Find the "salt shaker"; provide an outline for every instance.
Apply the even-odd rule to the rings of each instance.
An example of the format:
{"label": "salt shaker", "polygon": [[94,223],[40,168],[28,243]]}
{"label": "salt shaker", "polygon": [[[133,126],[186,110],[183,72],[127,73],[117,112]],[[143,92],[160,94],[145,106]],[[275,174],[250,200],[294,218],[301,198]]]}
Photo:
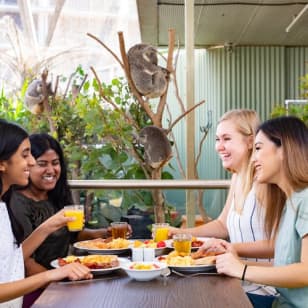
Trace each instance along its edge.
{"label": "salt shaker", "polygon": [[143,253],[143,248],[132,248],[132,261],[135,262],[141,262],[143,261],[143,257],[144,251]]}
{"label": "salt shaker", "polygon": [[144,255],[143,257],[144,261],[151,262],[155,260],[155,248],[144,248]]}

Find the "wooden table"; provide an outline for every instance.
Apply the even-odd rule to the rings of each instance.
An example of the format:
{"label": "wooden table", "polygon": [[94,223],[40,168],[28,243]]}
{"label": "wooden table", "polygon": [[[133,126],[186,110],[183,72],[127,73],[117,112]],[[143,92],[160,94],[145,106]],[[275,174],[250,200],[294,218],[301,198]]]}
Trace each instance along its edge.
{"label": "wooden table", "polygon": [[102,276],[92,281],[84,282],[66,283],[60,282],[50,284],[47,288],[34,304],[32,308],[44,308],[48,307],[59,308],[96,308],[100,307],[113,308],[139,307],[154,308],[198,308],[215,307],[220,308],[229,307],[244,308],[252,307],[247,297],[241,287],[239,280],[224,276],[214,276],[180,277],[173,274],[167,278],[160,278],[147,282],[139,282],[131,279],[121,270],[108,275]]}

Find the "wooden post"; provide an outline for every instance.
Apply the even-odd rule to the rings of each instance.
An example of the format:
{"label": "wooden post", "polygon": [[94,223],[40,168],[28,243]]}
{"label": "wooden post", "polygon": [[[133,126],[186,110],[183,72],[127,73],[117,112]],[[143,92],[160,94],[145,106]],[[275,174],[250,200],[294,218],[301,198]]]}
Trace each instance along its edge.
{"label": "wooden post", "polygon": [[[185,0],[185,39],[186,61],[186,109],[193,107],[195,99],[194,96],[194,27],[194,0]],[[186,173],[187,179],[195,179],[195,170],[194,166],[195,156],[195,123],[194,110],[187,115],[186,120]],[[186,193],[186,203],[187,225],[189,227],[193,227],[195,220],[195,191],[187,190]]]}

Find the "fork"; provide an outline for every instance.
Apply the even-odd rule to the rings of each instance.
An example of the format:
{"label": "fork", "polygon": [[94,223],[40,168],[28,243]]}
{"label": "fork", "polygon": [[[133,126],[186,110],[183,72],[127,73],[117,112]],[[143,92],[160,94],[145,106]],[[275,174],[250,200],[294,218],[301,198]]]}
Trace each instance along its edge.
{"label": "fork", "polygon": [[172,268],[172,273],[173,273],[179,276],[188,278],[189,277],[194,277],[204,275],[208,276],[215,275],[221,275],[215,272],[200,272],[189,274],[185,274],[177,271],[173,269]]}

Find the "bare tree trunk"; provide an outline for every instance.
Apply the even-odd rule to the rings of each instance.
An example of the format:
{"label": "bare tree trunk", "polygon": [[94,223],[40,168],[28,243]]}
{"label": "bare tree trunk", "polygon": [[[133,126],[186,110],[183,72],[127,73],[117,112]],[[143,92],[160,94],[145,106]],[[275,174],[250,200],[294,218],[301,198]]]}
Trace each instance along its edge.
{"label": "bare tree trunk", "polygon": [[198,190],[197,195],[197,203],[199,212],[204,222],[205,223],[209,222],[211,219],[207,214],[203,206],[203,199],[204,191],[202,190]]}
{"label": "bare tree trunk", "polygon": [[[155,222],[157,223],[161,223],[165,222],[165,199],[163,193],[161,189],[153,189],[152,192],[153,203]],[[154,169],[152,172],[152,179],[161,179],[162,168],[157,168],[159,169]]]}

